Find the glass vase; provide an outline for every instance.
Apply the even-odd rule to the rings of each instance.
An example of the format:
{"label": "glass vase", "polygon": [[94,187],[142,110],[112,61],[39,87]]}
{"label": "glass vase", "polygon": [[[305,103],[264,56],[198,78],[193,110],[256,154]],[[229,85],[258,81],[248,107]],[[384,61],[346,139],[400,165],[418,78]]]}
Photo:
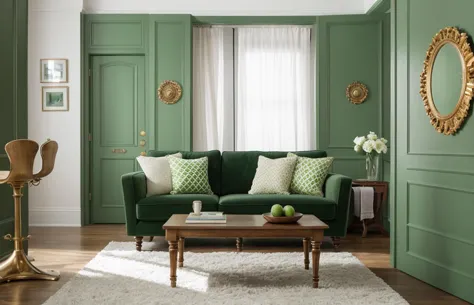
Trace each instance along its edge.
{"label": "glass vase", "polygon": [[370,153],[366,154],[366,164],[367,176],[367,180],[372,181],[376,181],[378,180],[379,168],[379,156],[381,156],[377,153]]}

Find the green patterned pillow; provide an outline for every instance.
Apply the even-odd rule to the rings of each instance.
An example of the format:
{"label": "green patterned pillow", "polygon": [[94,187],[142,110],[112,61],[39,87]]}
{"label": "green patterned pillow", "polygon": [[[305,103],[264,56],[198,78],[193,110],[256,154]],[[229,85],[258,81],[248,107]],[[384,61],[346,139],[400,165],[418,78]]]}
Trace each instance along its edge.
{"label": "green patterned pillow", "polygon": [[182,159],[170,155],[168,158],[170,164],[172,179],[172,188],[171,194],[208,194],[212,195],[213,193],[210,186],[208,176],[208,158],[206,157],[195,159]]}
{"label": "green patterned pillow", "polygon": [[323,196],[322,187],[334,159],[333,157],[319,158],[300,157],[293,153],[288,153],[287,157],[298,157],[290,188],[291,193],[310,195],[316,195]]}

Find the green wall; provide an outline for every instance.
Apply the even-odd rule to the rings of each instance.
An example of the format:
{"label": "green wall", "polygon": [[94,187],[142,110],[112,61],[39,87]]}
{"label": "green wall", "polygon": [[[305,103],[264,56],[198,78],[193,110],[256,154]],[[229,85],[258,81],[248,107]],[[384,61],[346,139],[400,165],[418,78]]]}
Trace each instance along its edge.
{"label": "green wall", "polygon": [[[389,15],[381,10],[368,15],[346,16],[334,16],[246,17],[242,16],[228,17],[201,17],[186,15],[84,15],[84,66],[88,68],[91,56],[115,54],[142,54],[146,56],[147,94],[147,132],[149,136],[148,149],[170,150],[179,149],[187,150],[192,148],[192,52],[192,24],[291,24],[314,25],[314,42],[317,54],[316,67],[316,92],[317,140],[319,149],[327,150],[330,155],[337,157],[332,170],[356,178],[365,178],[365,158],[353,152],[353,142],[354,137],[373,131],[388,138],[390,131],[390,26]],[[156,91],[160,83],[168,79],[175,79],[183,85],[183,97],[176,105],[165,105],[156,98]],[[369,90],[369,97],[362,105],[352,105],[345,96],[346,87],[353,81],[360,81],[366,84]],[[381,178],[389,179],[390,157],[386,155],[381,163]],[[88,114],[88,102],[86,98],[83,109],[86,122]],[[82,133],[87,134],[92,126],[85,124]],[[87,198],[88,186],[84,186],[83,198]],[[86,201],[84,205],[86,224],[88,206]],[[84,141],[83,146],[87,152],[89,143]],[[388,229],[388,217],[385,210],[385,222]],[[88,96],[88,84],[83,95]],[[85,155],[83,164],[89,164]],[[88,177],[87,169],[83,176]]]}
{"label": "green wall", "polygon": [[[3,147],[7,143],[15,139],[27,137],[27,14],[27,0],[1,0],[0,5],[0,67],[0,97],[0,170],[9,170],[9,161]],[[10,253],[13,247],[13,242],[4,240],[3,236],[9,233],[13,235],[14,227],[12,188],[2,183],[0,187],[0,258]],[[28,230],[28,224],[27,195],[23,199],[23,234],[26,235]]]}
{"label": "green wall", "polygon": [[[318,18],[316,43],[317,51],[317,85],[316,90],[317,102],[317,133],[318,149],[326,150],[330,156],[335,156],[333,171],[355,178],[366,178],[365,157],[355,153],[353,149],[353,139],[357,136],[367,135],[369,131],[373,131],[389,140],[390,134],[390,15],[383,12],[367,15],[348,16],[327,16]],[[364,103],[357,105],[350,103],[345,94],[346,86],[355,81],[359,81],[365,84],[369,91],[368,97]],[[386,153],[380,163],[380,178],[389,182],[390,174],[390,154]],[[384,226],[389,230],[388,204],[384,212]]]}
{"label": "green wall", "polygon": [[[82,16],[83,28],[83,48],[82,52],[83,68],[83,104],[81,108],[82,124],[82,190],[82,224],[91,224],[89,195],[90,191],[89,181],[90,173],[90,143],[87,139],[87,135],[92,131],[92,127],[90,108],[90,88],[91,80],[89,71],[93,56],[116,55],[141,55],[145,57],[145,100],[146,107],[145,130],[148,140],[144,150],[190,150],[192,146],[192,53],[192,40],[191,15],[175,15],[94,14]],[[157,96],[157,89],[164,80],[174,80],[181,84],[183,91],[182,97],[176,104],[168,105],[161,102]]]}
{"label": "green wall", "polygon": [[393,29],[396,34],[393,56],[396,78],[395,89],[393,96],[396,101],[392,115],[395,125],[393,136],[396,140],[395,171],[392,175],[396,190],[393,207],[396,211],[395,266],[401,270],[433,285],[474,303],[474,223],[472,219],[474,214],[474,120],[470,114],[462,129],[454,136],[446,136],[438,133],[430,123],[425,111],[419,92],[420,84],[420,75],[427,50],[433,36],[441,29],[448,26],[460,27],[474,38],[474,21],[472,14],[474,3],[470,0],[393,0],[392,5],[392,14]]}

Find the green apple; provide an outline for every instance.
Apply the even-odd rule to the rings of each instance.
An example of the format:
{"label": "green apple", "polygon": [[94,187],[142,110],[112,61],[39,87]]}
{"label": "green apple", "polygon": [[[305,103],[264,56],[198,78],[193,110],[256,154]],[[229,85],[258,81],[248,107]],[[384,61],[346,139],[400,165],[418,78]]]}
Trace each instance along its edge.
{"label": "green apple", "polygon": [[277,217],[285,216],[284,215],[283,207],[279,204],[276,204],[272,206],[271,211],[272,216]]}
{"label": "green apple", "polygon": [[285,216],[289,217],[294,216],[295,212],[295,209],[290,205],[286,205],[283,209]]}

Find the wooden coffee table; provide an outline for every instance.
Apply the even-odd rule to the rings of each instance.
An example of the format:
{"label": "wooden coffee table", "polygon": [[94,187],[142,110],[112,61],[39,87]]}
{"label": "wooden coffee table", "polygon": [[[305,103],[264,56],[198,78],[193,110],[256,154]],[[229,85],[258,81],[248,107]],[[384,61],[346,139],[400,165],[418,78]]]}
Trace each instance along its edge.
{"label": "wooden coffee table", "polygon": [[171,287],[176,287],[177,276],[176,275],[178,260],[179,262],[179,267],[183,267],[184,261],[183,253],[184,251],[184,239],[190,237],[196,238],[233,237],[238,238],[236,243],[238,252],[242,250],[242,238],[260,237],[265,238],[298,237],[303,238],[304,265],[305,269],[309,269],[309,244],[311,241],[312,251],[313,287],[318,289],[319,281],[318,270],[319,272],[320,244],[323,239],[325,229],[330,227],[313,215],[305,215],[295,224],[273,224],[266,222],[262,215],[227,215],[227,224],[186,224],[185,221],[188,215],[182,214],[175,214],[163,225],[163,229],[166,230],[166,239],[169,243],[170,263],[170,277]]}

